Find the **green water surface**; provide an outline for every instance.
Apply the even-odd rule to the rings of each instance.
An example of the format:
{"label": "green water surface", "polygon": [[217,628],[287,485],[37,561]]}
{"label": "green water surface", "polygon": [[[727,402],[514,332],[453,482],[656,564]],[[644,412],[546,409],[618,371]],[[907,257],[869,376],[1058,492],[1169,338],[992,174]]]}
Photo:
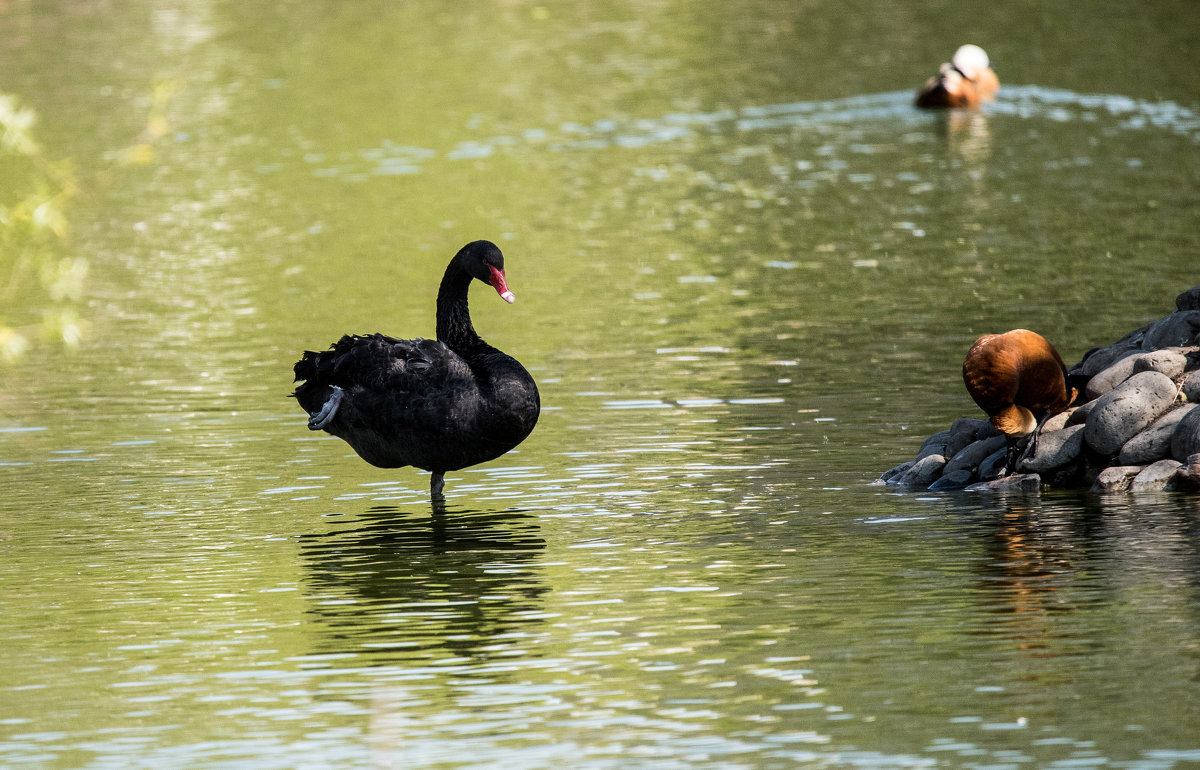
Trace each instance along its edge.
{"label": "green water surface", "polygon": [[[802,2],[138,2],[4,3],[0,22],[0,765],[53,767],[1183,767],[1200,761],[1200,508],[1196,496],[901,494],[869,483],[956,417],[979,416],[960,383],[961,357],[977,335],[1022,326],[1046,334],[1069,362],[1172,310],[1175,295],[1200,282],[1200,71],[1195,66],[1200,8],[1191,2],[1054,4]],[[289,394],[292,361],[350,331],[433,336],[433,298],[446,261],[464,243],[485,237],[504,249],[514,306],[476,286],[471,313],[482,336],[523,362],[539,382],[544,409],[536,432],[509,456],[448,476],[446,510],[431,510],[426,473],[369,467],[338,440],[312,433]],[[910,107],[914,90],[963,41],[986,47],[1003,83],[998,102],[975,114],[922,114]]]}

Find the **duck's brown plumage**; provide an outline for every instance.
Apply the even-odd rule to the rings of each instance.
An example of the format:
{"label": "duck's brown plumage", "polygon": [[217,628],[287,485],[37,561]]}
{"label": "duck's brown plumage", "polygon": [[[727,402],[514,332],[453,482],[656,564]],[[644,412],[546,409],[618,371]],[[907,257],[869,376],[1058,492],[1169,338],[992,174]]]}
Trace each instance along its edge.
{"label": "duck's brown plumage", "polygon": [[970,396],[988,416],[990,421],[1009,440],[1010,456],[1005,470],[1011,470],[1016,459],[1015,448],[1018,441],[1036,431],[1046,419],[1067,409],[1077,396],[1077,390],[1068,386],[1067,370],[1058,352],[1044,337],[1030,330],[1018,329],[1003,333],[982,336],[972,345],[963,363],[963,379]]}

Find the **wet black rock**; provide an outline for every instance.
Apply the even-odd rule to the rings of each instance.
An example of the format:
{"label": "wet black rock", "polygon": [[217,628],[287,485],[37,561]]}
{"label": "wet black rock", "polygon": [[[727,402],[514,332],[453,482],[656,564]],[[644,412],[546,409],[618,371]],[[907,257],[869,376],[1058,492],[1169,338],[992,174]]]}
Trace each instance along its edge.
{"label": "wet black rock", "polygon": [[1066,465],[1078,458],[1082,450],[1084,425],[1075,425],[1068,428],[1053,431],[1045,430],[1039,438],[1035,453],[1025,458],[1019,466],[1019,470],[1033,472],[1045,472]]}
{"label": "wet black rock", "polygon": [[1176,307],[1178,311],[1200,310],[1200,285],[1184,292],[1177,296],[1176,301]]}
{"label": "wet black rock", "polygon": [[1171,445],[1173,435],[1182,419],[1196,408],[1197,404],[1178,404],[1157,419],[1145,429],[1129,440],[1121,447],[1117,460],[1122,465],[1134,465],[1151,463],[1168,457],[1172,454]]}
{"label": "wet black rock", "polygon": [[1085,394],[1088,399],[1095,399],[1108,392],[1127,379],[1133,374],[1135,363],[1142,353],[1136,350],[1125,352],[1112,363],[1091,377],[1086,387]]}
{"label": "wet black rock", "polygon": [[988,481],[998,479],[1004,468],[1007,458],[1007,447],[1005,446],[987,457],[979,466],[978,476],[981,481]]}
{"label": "wet black rock", "polygon": [[927,488],[932,491],[940,491],[957,490],[962,489],[970,483],[973,477],[973,473],[969,470],[965,469],[960,469],[945,473]]}
{"label": "wet black rock", "polygon": [[961,418],[952,423],[951,428],[934,434],[925,440],[918,452],[916,459],[918,463],[927,456],[939,455],[945,458],[954,456],[963,449],[980,438],[998,435],[998,431],[986,420]]}
{"label": "wet black rock", "polygon": [[1200,402],[1200,369],[1189,373],[1184,377],[1181,383],[1181,393],[1188,402]]}
{"label": "wet black rock", "polygon": [[1182,463],[1172,459],[1163,459],[1143,468],[1132,480],[1130,484],[1130,490],[1136,492],[1145,492],[1164,491],[1177,472],[1182,467]]}
{"label": "wet black rock", "polygon": [[971,443],[960,451],[949,460],[942,473],[948,474],[963,470],[976,472],[984,460],[998,451],[1004,451],[1006,444],[1005,438],[1000,434]]}
{"label": "wet black rock", "polygon": [[965,487],[965,491],[1017,492],[1036,492],[1041,489],[1042,483],[1039,475],[1027,473],[1006,476],[995,480],[976,483]]}
{"label": "wet black rock", "polygon": [[1195,345],[1200,333],[1200,310],[1176,311],[1150,326],[1146,331],[1142,343],[1142,350],[1157,350],[1170,347]]}
{"label": "wet black rock", "polygon": [[1200,453],[1200,409],[1193,409],[1181,420],[1172,434],[1171,443],[1171,456],[1176,459],[1185,460],[1196,453]]}
{"label": "wet black rock", "polygon": [[915,463],[915,461],[908,461],[890,469],[882,474],[874,483],[878,484],[897,485],[905,472],[911,468]]}
{"label": "wet black rock", "polygon": [[1143,470],[1143,466],[1110,466],[1101,471],[1092,487],[1092,491],[1111,492],[1116,492],[1128,490],[1134,478]]}
{"label": "wet black rock", "polygon": [[942,470],[946,463],[945,458],[939,454],[928,454],[915,462],[903,475],[897,483],[902,486],[911,487],[922,487],[926,488],[941,475]]}
{"label": "wet black rock", "polygon": [[1194,454],[1187,458],[1167,486],[1167,491],[1186,491],[1193,492],[1200,491],[1200,454]]}

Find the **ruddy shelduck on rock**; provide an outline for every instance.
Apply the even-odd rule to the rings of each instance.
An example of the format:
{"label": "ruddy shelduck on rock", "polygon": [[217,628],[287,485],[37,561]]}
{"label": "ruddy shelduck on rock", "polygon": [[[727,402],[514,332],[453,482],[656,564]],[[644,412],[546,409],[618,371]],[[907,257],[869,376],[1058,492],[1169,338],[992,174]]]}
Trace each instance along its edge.
{"label": "ruddy shelduck on rock", "polygon": [[1005,333],[982,336],[972,345],[963,363],[963,378],[968,392],[981,409],[987,414],[992,425],[1006,437],[1008,449],[1002,476],[1012,472],[1024,455],[1036,452],[1037,438],[1046,419],[1067,409],[1078,395],[1077,389],[1069,387],[1066,367],[1055,348],[1042,336],[1029,330],[1017,329]]}

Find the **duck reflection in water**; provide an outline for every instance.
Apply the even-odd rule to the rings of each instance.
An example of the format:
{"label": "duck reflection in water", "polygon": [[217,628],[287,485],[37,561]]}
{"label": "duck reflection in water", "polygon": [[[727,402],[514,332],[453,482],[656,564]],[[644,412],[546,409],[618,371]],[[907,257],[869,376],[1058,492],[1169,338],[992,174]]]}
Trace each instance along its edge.
{"label": "duck reflection in water", "polygon": [[970,194],[978,200],[971,209],[978,211],[986,209],[986,187],[978,177],[978,172],[982,171],[991,154],[992,139],[988,122],[988,115],[978,111],[950,111],[941,114],[937,129],[946,141],[948,150],[963,162],[968,172],[976,172],[970,179]]}
{"label": "duck reflection in water", "polygon": [[[979,528],[987,539],[986,548],[989,557],[980,565],[981,586],[985,595],[985,605],[991,612],[1008,617],[1003,623],[988,623],[987,628],[1012,640],[1018,648],[1035,657],[1049,656],[1053,640],[1063,637],[1054,615],[1071,611],[1072,606],[1065,593],[1059,591],[1070,582],[1075,570],[1073,547],[1077,538],[1087,539],[1086,523],[1051,518],[1040,519],[1036,508],[1017,505],[1007,505],[997,524]],[[1071,527],[1083,525],[1083,531],[1073,532]]]}
{"label": "duck reflection in water", "polygon": [[520,512],[447,511],[436,505],[431,528],[428,516],[391,507],[374,507],[331,531],[301,536],[302,588],[310,604],[312,620],[319,630],[319,653],[352,653],[368,657],[368,664],[383,664],[398,657],[408,660],[434,660],[447,657],[490,658],[524,642],[520,630],[530,631],[541,623],[542,597],[549,590],[538,560],[546,547],[535,516]]}
{"label": "duck reflection in water", "polygon": [[[1046,658],[1093,653],[1097,632],[1093,624],[1104,620],[1088,616],[1068,623],[1064,617],[1080,609],[1112,603],[1145,602],[1148,616],[1162,615],[1169,595],[1181,615],[1195,614],[1194,598],[1200,590],[1200,551],[1199,500],[1190,512],[1163,497],[1161,516],[1155,511],[1154,501],[1126,496],[1098,496],[1083,494],[1063,496],[1061,507],[1043,499],[1036,505],[1006,503],[1001,511],[980,511],[985,520],[972,530],[985,540],[986,558],[978,562],[979,600],[984,611],[1003,617],[1000,622],[985,622],[983,633],[1005,637],[1029,658]],[[1131,587],[1160,584],[1166,591],[1131,591]]]}

